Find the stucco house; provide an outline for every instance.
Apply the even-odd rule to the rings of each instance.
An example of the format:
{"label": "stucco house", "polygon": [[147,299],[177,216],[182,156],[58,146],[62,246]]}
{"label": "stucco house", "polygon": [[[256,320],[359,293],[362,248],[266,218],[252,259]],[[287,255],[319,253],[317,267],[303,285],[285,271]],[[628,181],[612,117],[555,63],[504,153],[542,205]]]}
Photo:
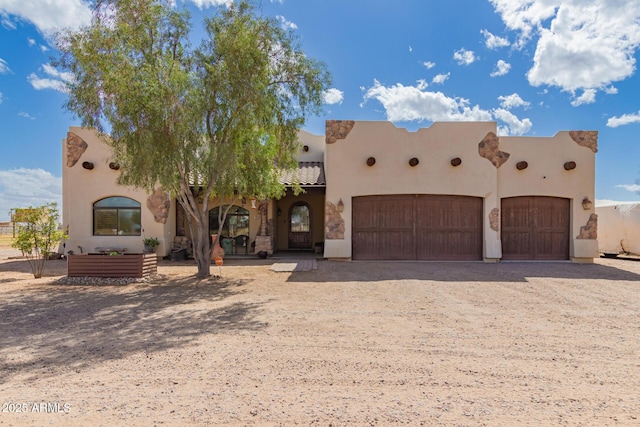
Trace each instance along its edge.
{"label": "stucco house", "polygon": [[[224,225],[223,235],[230,237],[245,235],[249,237],[248,254],[256,251],[315,250],[328,259],[363,260],[571,260],[577,262],[590,262],[598,255],[597,218],[593,204],[597,131],[562,131],[551,137],[498,137],[496,122],[439,122],[415,132],[396,127],[390,122],[347,121],[326,121],[326,135],[320,136],[300,131],[299,170],[282,174],[282,183],[300,182],[305,192],[296,196],[290,191],[280,200],[259,201],[246,197],[238,201]],[[164,256],[176,245],[184,245],[189,238],[183,210],[159,188],[152,194],[116,184],[118,165],[114,164],[109,147],[91,130],[72,126],[63,142],[63,221],[68,230],[67,250],[91,252],[100,247],[123,247],[132,252],[143,251],[143,237],[156,237],[160,239],[159,254]],[[210,203],[210,230],[216,233],[219,202]]]}

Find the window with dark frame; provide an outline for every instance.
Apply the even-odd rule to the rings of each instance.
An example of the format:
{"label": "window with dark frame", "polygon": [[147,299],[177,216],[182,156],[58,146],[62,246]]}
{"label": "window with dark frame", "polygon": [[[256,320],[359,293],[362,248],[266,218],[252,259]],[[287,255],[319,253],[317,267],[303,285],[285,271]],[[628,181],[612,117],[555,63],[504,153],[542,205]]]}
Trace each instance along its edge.
{"label": "window with dark frame", "polygon": [[141,225],[141,204],[131,198],[119,196],[105,198],[98,201],[93,204],[93,236],[140,236],[142,228]]}

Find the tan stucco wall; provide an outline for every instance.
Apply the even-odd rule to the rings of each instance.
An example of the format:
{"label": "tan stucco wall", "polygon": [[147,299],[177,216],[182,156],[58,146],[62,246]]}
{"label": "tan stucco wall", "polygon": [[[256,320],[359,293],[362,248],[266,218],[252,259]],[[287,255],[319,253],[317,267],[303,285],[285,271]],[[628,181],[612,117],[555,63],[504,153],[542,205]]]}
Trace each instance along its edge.
{"label": "tan stucco wall", "polygon": [[[87,144],[87,148],[76,164],[71,167],[67,167],[67,150],[66,139],[62,140],[63,192],[63,204],[62,213],[64,226],[69,228],[69,238],[66,242],[65,249],[80,253],[79,245],[85,252],[94,252],[96,247],[106,247],[127,248],[127,252],[143,252],[143,237],[157,237],[161,242],[156,252],[161,256],[165,255],[170,251],[175,231],[175,201],[172,201],[166,223],[162,224],[155,221],[152,213],[147,207],[148,194],[144,191],[128,187],[119,186],[116,181],[119,173],[109,168],[108,164],[112,161],[110,148],[92,131],[78,127],[70,127],[69,131],[81,137]],[[109,196],[126,196],[141,203],[141,219],[143,231],[142,236],[93,236],[93,203]],[[84,169],[81,164],[86,161],[94,163],[93,170]]]}
{"label": "tan stucco wall", "polygon": [[[346,138],[326,145],[326,157],[325,170],[327,178],[326,202],[337,204],[341,198],[345,206],[341,216],[345,222],[344,240],[325,240],[325,258],[351,258],[351,224],[352,220],[351,199],[356,196],[395,194],[436,194],[473,196],[485,198],[485,218],[497,202],[495,166],[488,160],[478,155],[478,143],[491,131],[496,132],[495,122],[435,123],[431,127],[412,132],[396,127],[391,122],[365,122],[357,121]],[[491,233],[487,222],[485,226],[485,257],[497,258],[501,256],[495,232]],[[462,158],[462,165],[455,167],[451,165],[451,158]],[[366,162],[368,157],[375,157],[376,165],[369,167]],[[419,159],[419,164],[412,168],[408,162],[414,157]]]}
{"label": "tan stucco wall", "polygon": [[[509,161],[498,170],[498,192],[501,198],[520,196],[543,196],[558,197],[570,199],[571,213],[570,255],[573,259],[598,257],[597,240],[576,238],[580,233],[580,227],[586,225],[591,214],[595,212],[595,203],[590,210],[585,210],[582,205],[582,200],[586,197],[593,202],[595,198],[595,154],[590,148],[578,145],[570,136],[566,130],[548,138],[538,137],[500,137],[500,148],[511,154]],[[576,169],[566,171],[563,164],[571,161],[576,162]],[[527,161],[528,167],[523,170],[518,170],[515,165],[521,161]]]}
{"label": "tan stucco wall", "polygon": [[[490,228],[489,215],[494,208],[500,208],[500,200],[504,197],[532,195],[565,197],[572,200],[571,227],[572,236],[570,254],[575,260],[597,256],[597,244],[595,240],[575,239],[593,211],[584,211],[581,202],[585,196],[594,201],[595,154],[591,149],[577,144],[569,136],[568,132],[561,132],[551,138],[500,137],[498,150],[509,154],[509,159],[498,168],[489,159],[479,156],[479,144],[489,132],[497,133],[496,122],[457,122],[435,123],[430,127],[411,132],[387,122],[372,122],[356,121],[350,131],[334,142],[326,144],[325,167],[327,182],[326,201],[335,204],[341,199],[345,206],[341,215],[345,225],[344,239],[325,239],[325,258],[350,258],[352,253],[351,223],[352,219],[351,201],[353,197],[369,195],[404,194],[427,194],[460,195],[482,197],[484,201],[484,258],[488,260],[502,258],[500,232]],[[525,171],[518,171],[515,166],[519,160],[526,160],[530,165]],[[565,161],[575,161],[578,166],[573,171],[566,171],[563,166]],[[455,168],[449,161],[457,156],[463,163]],[[419,164],[412,168],[407,162],[414,157],[419,159]],[[365,163],[370,156],[376,159],[375,165],[369,166]]]}

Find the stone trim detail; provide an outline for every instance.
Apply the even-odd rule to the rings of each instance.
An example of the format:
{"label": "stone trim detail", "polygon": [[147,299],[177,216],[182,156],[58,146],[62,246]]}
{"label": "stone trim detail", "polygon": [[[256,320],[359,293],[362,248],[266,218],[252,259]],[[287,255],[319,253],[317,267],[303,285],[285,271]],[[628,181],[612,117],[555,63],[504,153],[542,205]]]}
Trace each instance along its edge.
{"label": "stone trim detail", "polygon": [[495,231],[499,232],[500,219],[499,215],[501,211],[497,208],[493,208],[489,214],[489,220],[490,228]]}
{"label": "stone trim detail", "polygon": [[66,142],[66,157],[67,155],[66,166],[69,167],[73,167],[77,163],[88,147],[88,144],[79,136],[71,132],[68,132]]}
{"label": "stone trim detail", "polygon": [[598,131],[570,131],[569,134],[572,139],[579,145],[591,149],[595,153],[597,153],[598,147]]}
{"label": "stone trim detail", "polygon": [[329,201],[327,201],[325,207],[325,239],[330,240],[344,240],[345,223],[336,205]]}
{"label": "stone trim detail", "polygon": [[331,144],[335,142],[340,139],[345,139],[353,128],[356,122],[352,120],[327,120],[325,126],[326,139],[325,137],[326,144]]}
{"label": "stone trim detail", "polygon": [[591,214],[585,226],[580,226],[580,234],[575,239],[590,239],[594,240],[597,239],[597,234],[598,218],[597,214]]}
{"label": "stone trim detail", "polygon": [[505,152],[499,151],[499,139],[497,135],[493,132],[489,132],[478,145],[479,156],[488,159],[497,169],[508,160],[511,154]]}
{"label": "stone trim detail", "polygon": [[147,207],[153,215],[156,222],[164,224],[166,223],[169,214],[170,204],[170,199],[168,194],[160,188],[157,188],[147,199]]}

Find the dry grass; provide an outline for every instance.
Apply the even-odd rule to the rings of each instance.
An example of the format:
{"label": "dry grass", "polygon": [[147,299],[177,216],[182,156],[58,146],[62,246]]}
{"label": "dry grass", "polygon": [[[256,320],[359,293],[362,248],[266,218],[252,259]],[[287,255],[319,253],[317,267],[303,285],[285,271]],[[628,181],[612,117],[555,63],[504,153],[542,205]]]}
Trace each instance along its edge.
{"label": "dry grass", "polygon": [[11,248],[11,245],[13,241],[13,237],[12,234],[0,234],[0,249],[6,249]]}

